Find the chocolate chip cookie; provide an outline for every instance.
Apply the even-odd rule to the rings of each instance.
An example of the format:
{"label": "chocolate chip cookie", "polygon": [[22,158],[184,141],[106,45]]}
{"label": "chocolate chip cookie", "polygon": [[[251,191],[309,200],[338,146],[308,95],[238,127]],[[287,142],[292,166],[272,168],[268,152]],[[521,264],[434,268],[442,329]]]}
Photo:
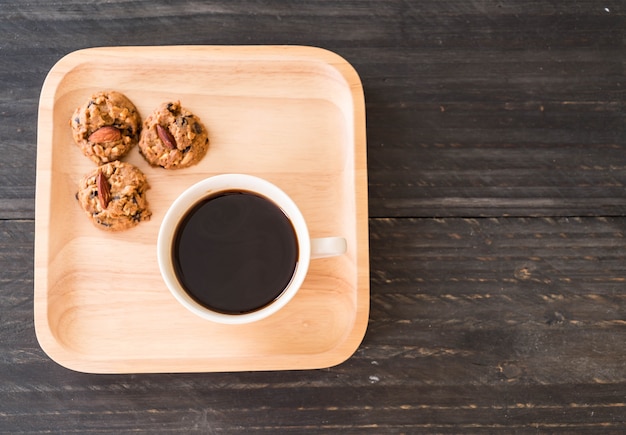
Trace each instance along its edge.
{"label": "chocolate chip cookie", "polygon": [[124,95],[115,91],[103,91],[95,94],[87,101],[75,110],[70,120],[73,138],[76,143],[84,154],[97,164],[101,164],[120,159],[134,146],[138,143],[141,122],[141,118],[134,104]]}
{"label": "chocolate chip cookie", "polygon": [[118,161],[114,161],[98,167],[80,180],[76,197],[81,207],[96,226],[104,230],[117,231],[133,227],[142,221],[149,220],[151,215],[145,193],[149,186],[145,175],[132,164]]}
{"label": "chocolate chip cookie", "polygon": [[181,106],[179,101],[164,103],[145,119],[140,135],[139,148],[141,155],[152,165],[170,169],[185,168],[197,163],[206,154],[209,142],[207,130],[198,117]]}

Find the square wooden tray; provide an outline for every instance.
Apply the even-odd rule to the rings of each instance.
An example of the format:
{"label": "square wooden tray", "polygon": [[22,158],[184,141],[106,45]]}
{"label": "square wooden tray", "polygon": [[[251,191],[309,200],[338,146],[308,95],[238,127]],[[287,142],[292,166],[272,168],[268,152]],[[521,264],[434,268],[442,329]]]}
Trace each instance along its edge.
{"label": "square wooden tray", "polygon": [[[322,368],[342,363],[356,351],[366,331],[369,309],[369,270],[365,117],[363,90],[357,73],[345,60],[333,53],[319,48],[296,46],[168,46],[164,47],[106,47],[81,50],[67,55],[52,68],[44,83],[39,106],[36,205],[34,317],[37,336],[44,351],[59,364],[77,371],[100,373],[183,372],[307,369]],[[314,260],[301,291],[281,312],[262,321],[246,325],[220,325],[198,318],[179,305],[162,282],[156,259],[156,239],[160,223],[171,202],[187,187],[206,177],[227,172],[250,173],[267,179],[285,190],[301,208],[313,237],[341,235],[348,240],[348,253],[340,257]],[[151,187],[147,194],[153,214],[151,220],[125,232],[107,233],[91,225],[74,198],[77,181],[94,167],[73,142],[68,122],[73,110],[97,91],[107,88],[127,94],[144,118],[163,101],[176,100],[201,118],[209,130],[210,148],[202,162],[190,168],[170,171],[149,166],[134,148],[124,159],[138,166],[147,176]]]}

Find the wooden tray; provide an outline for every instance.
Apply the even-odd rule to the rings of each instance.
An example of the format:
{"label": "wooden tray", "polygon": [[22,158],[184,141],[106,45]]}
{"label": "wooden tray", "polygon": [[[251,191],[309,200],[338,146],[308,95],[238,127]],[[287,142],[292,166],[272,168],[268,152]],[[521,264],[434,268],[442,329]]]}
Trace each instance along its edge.
{"label": "wooden tray", "polygon": [[[338,55],[322,49],[294,46],[172,46],[168,47],[119,47],[84,49],[67,55],[52,68],[43,86],[39,107],[36,203],[35,278],[34,311],[36,333],[43,350],[59,364],[78,371],[102,373],[181,372],[305,369],[328,367],[343,362],[355,352],[365,334],[369,308],[369,267],[364,97],[360,80],[354,69]],[[301,291],[281,312],[255,324],[232,326],[215,324],[190,314],[173,298],[160,278],[156,257],[156,241],[159,225],[170,203],[188,186],[208,176],[236,171],[264,177],[286,191],[300,205],[313,237],[341,235],[348,239],[347,255],[314,261]],[[151,188],[148,193],[153,219],[125,232],[107,233],[91,225],[74,198],[78,179],[95,167],[73,143],[68,123],[71,112],[94,92],[106,89],[121,91],[133,101],[144,118],[163,101],[178,100],[203,120],[209,131],[210,149],[202,162],[190,168],[172,171],[149,167],[135,149],[124,159],[138,166],[147,175]]]}

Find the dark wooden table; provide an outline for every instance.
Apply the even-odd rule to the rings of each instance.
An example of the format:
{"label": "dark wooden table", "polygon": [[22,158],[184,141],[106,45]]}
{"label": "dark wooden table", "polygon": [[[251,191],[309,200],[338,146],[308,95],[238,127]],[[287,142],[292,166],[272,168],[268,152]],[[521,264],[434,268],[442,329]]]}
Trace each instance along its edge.
{"label": "dark wooden table", "polygon": [[[626,3],[622,0],[541,1],[537,0],[305,1],[37,1],[0,0],[0,433],[446,433],[625,433],[626,427],[626,145],[624,102],[626,83]],[[371,286],[371,314],[365,340],[352,358],[337,367],[309,371],[128,375],[95,375],[72,372],[51,361],[39,347],[33,328],[33,265],[36,128],[39,92],[48,70],[64,55],[82,47],[173,44],[294,44],[320,46],[335,51],[354,65],[364,84],[367,112]]]}

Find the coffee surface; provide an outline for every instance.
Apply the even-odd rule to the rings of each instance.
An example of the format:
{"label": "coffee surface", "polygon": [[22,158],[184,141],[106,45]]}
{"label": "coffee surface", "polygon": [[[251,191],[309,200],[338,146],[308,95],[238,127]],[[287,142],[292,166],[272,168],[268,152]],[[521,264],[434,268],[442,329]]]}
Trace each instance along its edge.
{"label": "coffee surface", "polygon": [[294,229],[290,221],[280,208],[267,199],[248,192],[228,191],[208,198],[195,205],[181,221],[176,231],[173,246],[174,267],[179,281],[191,297],[204,306],[216,311],[231,314],[240,314],[255,311],[267,305],[280,296],[291,280],[297,264],[298,248]]}

